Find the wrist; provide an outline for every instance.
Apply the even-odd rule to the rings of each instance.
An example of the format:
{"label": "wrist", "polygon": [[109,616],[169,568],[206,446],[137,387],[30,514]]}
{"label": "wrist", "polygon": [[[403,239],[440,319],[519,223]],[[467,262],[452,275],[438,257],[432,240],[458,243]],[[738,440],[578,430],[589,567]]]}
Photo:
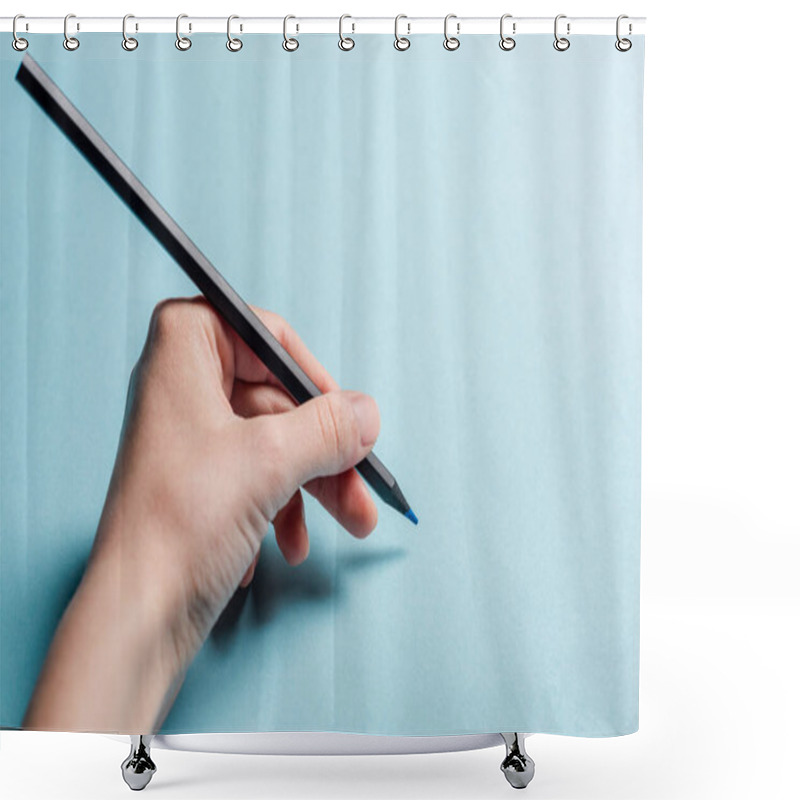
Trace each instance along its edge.
{"label": "wrist", "polygon": [[[202,603],[196,599],[197,592],[191,579],[193,573],[187,558],[192,542],[191,532],[182,532],[179,522],[170,523],[154,509],[133,511],[122,508],[122,503],[112,503],[103,513],[87,570],[100,575],[114,575],[114,585],[130,611],[137,610],[147,622],[147,627],[158,633],[158,647],[164,651],[170,670],[177,672],[186,670],[202,644],[208,631],[204,628]],[[146,639],[145,633],[139,630],[136,634]]]}
{"label": "wrist", "polygon": [[58,626],[26,715],[24,727],[55,730],[133,733],[157,733],[180,686],[187,666],[175,641],[177,603],[171,596],[170,583],[156,554],[135,546],[130,537],[124,538],[105,528],[100,531],[84,575]]}

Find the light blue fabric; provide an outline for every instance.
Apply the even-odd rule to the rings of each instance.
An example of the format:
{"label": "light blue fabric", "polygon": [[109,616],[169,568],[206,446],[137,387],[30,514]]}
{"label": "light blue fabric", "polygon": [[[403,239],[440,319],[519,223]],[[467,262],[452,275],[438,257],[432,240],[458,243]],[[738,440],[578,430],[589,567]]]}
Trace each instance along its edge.
{"label": "light blue fabric", "polygon": [[[309,501],[310,557],[300,568],[287,567],[270,532],[251,589],[238,592],[192,666],[162,732],[323,731],[424,735],[516,731],[609,737],[638,728],[640,495],[642,94],[644,39],[635,35],[630,53],[617,52],[613,36],[572,36],[568,52],[555,52],[550,36],[523,36],[512,53],[500,50],[497,36],[464,36],[456,53],[444,50],[441,36],[415,35],[408,53],[394,50],[391,36],[359,35],[352,53],[339,51],[336,35],[302,35],[297,53],[283,52],[278,35],[246,36],[243,51],[229,54],[220,35],[195,35],[189,52],[177,52],[172,34],[144,34],[135,53],[122,50],[118,34],[85,34],[76,53],[64,51],[61,35],[30,35],[30,52],[247,301],[285,315],[342,386],[372,393],[381,408],[382,432],[375,450],[397,477],[421,522],[417,528],[381,503],[379,527],[364,541],[354,539]],[[2,173],[0,303],[0,726],[18,728],[55,627],[88,557],[114,461],[130,372],[142,349],[152,308],[160,298],[197,294],[191,282],[13,78],[21,58],[5,34],[2,43],[0,159]]]}

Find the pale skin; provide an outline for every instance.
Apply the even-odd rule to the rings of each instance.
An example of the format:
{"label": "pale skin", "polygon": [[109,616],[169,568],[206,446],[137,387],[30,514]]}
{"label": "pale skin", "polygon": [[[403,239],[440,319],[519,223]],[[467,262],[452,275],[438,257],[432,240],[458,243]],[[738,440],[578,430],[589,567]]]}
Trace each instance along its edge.
{"label": "pale skin", "polygon": [[372,448],[381,427],[377,405],[369,395],[341,390],[288,324],[276,314],[253,307],[254,311],[322,391],[323,395],[298,407],[267,369],[202,296],[162,301],[154,310],[143,351],[132,373],[118,451],[100,521],[84,575],[57,628],[22,724],[25,729],[141,734],[157,733],[169,711],[189,666],[236,589],[252,582],[262,541],[272,524],[278,547],[289,565],[300,565],[310,552],[301,486],[355,537],[365,538],[377,524],[377,509],[365,484],[353,468]]}

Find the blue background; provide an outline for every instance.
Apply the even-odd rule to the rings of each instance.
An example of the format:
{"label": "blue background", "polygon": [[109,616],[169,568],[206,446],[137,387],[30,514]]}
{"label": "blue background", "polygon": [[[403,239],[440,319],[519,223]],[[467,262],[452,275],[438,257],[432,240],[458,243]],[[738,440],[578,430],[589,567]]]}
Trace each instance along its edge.
{"label": "blue background", "polygon": [[[355,540],[309,500],[310,557],[298,568],[287,567],[269,533],[252,587],[237,594],[192,666],[162,732],[319,730],[410,735],[520,731],[602,736],[629,733],[638,727],[641,336],[641,185],[643,37],[626,54],[614,50],[614,36],[573,36],[567,53],[555,52],[551,36],[520,36],[515,51],[501,52],[497,36],[464,36],[457,52],[444,51],[441,36],[415,36],[407,53],[394,50],[391,36],[361,35],[351,53],[340,52],[336,35],[302,35],[300,50],[288,55],[276,35],[247,36],[241,53],[229,54],[220,35],[195,35],[189,52],[176,51],[173,34],[143,34],[136,52],[125,52],[117,34],[86,34],[77,52],[64,51],[61,35],[30,35],[30,52],[247,301],[285,315],[342,386],[370,392],[379,402],[383,428],[375,450],[398,478],[421,523],[417,529],[383,505],[378,527],[366,541]],[[86,563],[114,462],[130,372],[144,343],[152,308],[161,297],[195,295],[195,287],[13,78],[21,58],[3,38],[0,60],[0,726],[18,728],[53,632]]]}

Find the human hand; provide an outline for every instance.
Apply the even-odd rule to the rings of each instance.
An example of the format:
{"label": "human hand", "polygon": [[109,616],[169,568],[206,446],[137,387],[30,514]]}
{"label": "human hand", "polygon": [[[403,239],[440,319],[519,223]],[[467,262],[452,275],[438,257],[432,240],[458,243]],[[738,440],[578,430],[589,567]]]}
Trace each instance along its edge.
{"label": "human hand", "polygon": [[[289,564],[300,564],[309,552],[301,485],[353,535],[363,538],[374,529],[378,513],[367,487],[352,467],[366,456],[377,438],[380,422],[376,403],[367,395],[341,390],[285,321],[269,311],[253,310],[324,394],[298,407],[275,378],[203,297],[162,301],[154,311],[143,352],[132,373],[117,457],[86,573],[61,622],[26,715],[26,727],[76,726],[69,713],[96,728],[137,726],[128,732],[143,733],[160,726],[189,664],[237,587],[252,580],[262,540],[272,522],[278,546]],[[128,681],[130,697],[127,703],[118,697],[102,709],[95,681],[91,697],[82,699],[77,660],[85,666],[92,651],[100,662],[113,662],[114,685]],[[69,686],[72,696],[65,705],[64,692]]]}

